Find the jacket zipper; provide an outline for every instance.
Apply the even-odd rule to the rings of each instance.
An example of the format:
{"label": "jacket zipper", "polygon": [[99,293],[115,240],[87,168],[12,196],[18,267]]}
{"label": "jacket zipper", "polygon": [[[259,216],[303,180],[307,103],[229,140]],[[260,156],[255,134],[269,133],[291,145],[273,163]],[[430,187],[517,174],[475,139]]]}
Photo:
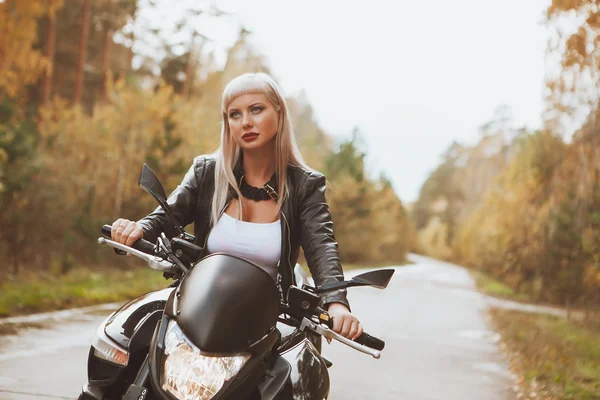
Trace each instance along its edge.
{"label": "jacket zipper", "polygon": [[288,253],[287,251],[287,255],[289,269],[293,272],[291,277],[292,283],[294,283],[293,271],[293,267],[291,265],[291,257],[290,259],[291,247],[290,234],[291,232],[287,219],[284,212],[282,211],[281,210],[281,215],[283,218],[285,222],[287,229]]}

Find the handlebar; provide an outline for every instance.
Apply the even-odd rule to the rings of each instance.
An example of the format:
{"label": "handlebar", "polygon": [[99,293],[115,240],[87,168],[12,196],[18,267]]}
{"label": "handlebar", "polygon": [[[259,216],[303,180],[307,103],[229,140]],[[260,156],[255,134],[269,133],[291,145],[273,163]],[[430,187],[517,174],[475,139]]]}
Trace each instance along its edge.
{"label": "handlebar", "polygon": [[[142,238],[141,238],[134,242],[130,247],[148,254],[154,254],[154,248],[155,248],[154,244]],[[111,231],[112,227],[109,225],[104,225],[101,230],[101,233],[105,236],[110,239],[111,237]]]}
{"label": "handlebar", "polygon": [[[377,350],[383,350],[385,346],[385,342],[384,341],[369,334],[364,331],[359,337],[354,340],[355,342],[371,348]],[[333,329],[333,321],[325,310],[319,307],[318,311],[320,315],[319,317],[319,321],[327,326],[331,329]]]}
{"label": "handlebar", "polygon": [[[101,237],[97,240],[99,244],[104,244],[108,245],[116,250],[120,251],[124,254],[131,254],[142,259],[147,262],[149,266],[153,269],[164,272],[172,273],[175,271],[174,264],[154,255],[154,245],[151,243],[143,239],[138,239],[131,247],[111,240]],[[102,234],[111,238],[111,226],[105,224],[102,229]]]}
{"label": "handlebar", "polygon": [[385,346],[385,342],[384,341],[373,336],[365,332],[364,332],[354,341],[365,346],[372,348],[376,350],[383,350]]}
{"label": "handlebar", "polygon": [[[378,359],[380,355],[379,351],[373,350],[382,350],[385,346],[385,342],[365,332],[362,333],[357,339],[353,341],[342,336],[333,331],[333,322],[325,310],[318,308],[320,315],[319,320],[323,325],[314,323],[306,318],[303,319],[299,327],[302,330],[307,328],[327,338],[337,340],[357,350],[370,355]],[[145,260],[149,265],[153,269],[166,272],[172,272],[174,268],[173,264],[153,255],[155,251],[155,246],[150,242],[141,238],[136,241],[131,247],[125,245],[108,239],[100,238],[98,240],[100,244],[107,244],[115,249],[126,253],[130,253]],[[112,227],[109,225],[104,225],[101,231],[104,236],[111,238],[111,233]]]}
{"label": "handlebar", "polygon": [[328,339],[334,339],[354,349],[364,353],[368,354],[377,359],[379,359],[381,354],[378,350],[374,350],[356,342],[346,338],[330,329],[325,325],[319,324],[312,321],[305,317],[298,328],[302,331],[308,329]]}

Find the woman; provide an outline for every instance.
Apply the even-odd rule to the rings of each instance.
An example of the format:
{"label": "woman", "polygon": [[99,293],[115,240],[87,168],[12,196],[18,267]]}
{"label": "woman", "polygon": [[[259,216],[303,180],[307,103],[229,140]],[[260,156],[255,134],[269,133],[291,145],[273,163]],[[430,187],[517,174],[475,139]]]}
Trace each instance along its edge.
{"label": "woman", "polygon": [[[168,201],[178,222],[184,226],[193,222],[196,241],[207,249],[208,253],[222,252],[243,257],[262,267],[275,279],[284,294],[294,281],[293,271],[301,245],[316,286],[343,280],[343,274],[333,233],[330,212],[324,196],[326,181],[323,175],[310,169],[304,162],[296,144],[286,103],[273,79],[264,73],[242,75],[232,80],[225,88],[222,98],[222,117],[221,144],[215,155],[197,157],[181,183],[169,197]],[[141,237],[154,242],[161,231],[172,237],[176,234],[166,219],[164,211],[159,207],[151,214],[137,222],[119,219],[112,224],[112,239],[129,246]],[[361,324],[350,312],[345,289],[322,295],[322,301],[333,320],[333,330],[347,338],[356,339],[363,331]]]}

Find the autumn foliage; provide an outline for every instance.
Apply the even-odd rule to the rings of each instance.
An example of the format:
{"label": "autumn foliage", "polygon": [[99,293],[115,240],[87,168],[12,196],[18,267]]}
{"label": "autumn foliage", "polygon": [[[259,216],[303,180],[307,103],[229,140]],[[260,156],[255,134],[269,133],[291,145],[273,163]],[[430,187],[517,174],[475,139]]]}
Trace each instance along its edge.
{"label": "autumn foliage", "polygon": [[[598,100],[598,74],[600,62],[600,10],[596,1],[555,1],[548,7],[547,24],[549,31],[549,59],[557,61],[553,70],[560,71],[549,75],[547,83],[547,108],[544,114],[545,127],[537,132],[512,127],[506,109],[499,111],[486,126],[482,127],[479,144],[469,147],[456,144],[448,149],[441,163],[424,184],[413,213],[419,232],[421,247],[426,253],[463,263],[483,270],[503,281],[516,291],[529,294],[534,299],[568,305],[599,305],[600,301],[600,112]],[[562,28],[572,25],[561,23],[566,19],[577,25],[570,33]],[[571,134],[567,127],[580,126]]]}
{"label": "autumn foliage", "polygon": [[[244,29],[227,52],[226,62],[218,64],[211,52],[202,52],[201,36],[193,33],[191,42],[169,43],[153,28],[132,28],[140,5],[134,0],[75,1],[66,6],[60,1],[38,0],[0,2],[0,254],[7,261],[1,264],[0,276],[10,273],[18,275],[31,270],[60,273],[78,264],[123,262],[95,244],[101,227],[119,217],[137,219],[150,212],[157,204],[137,186],[142,163],[147,162],[157,174],[167,191],[174,190],[196,155],[215,151],[219,141],[221,90],[230,79],[246,71],[268,71],[266,60],[247,43]],[[326,173],[330,182],[329,196],[342,258],[346,262],[402,262],[410,245],[411,223],[400,201],[386,179],[368,178],[362,160],[365,155],[355,144],[356,135],[345,143],[337,144],[315,121],[311,107],[303,95],[288,98],[302,154],[311,166]],[[159,46],[151,55],[135,49],[145,39]],[[162,58],[152,58],[153,53],[162,54]],[[189,30],[184,21],[179,28]],[[198,14],[211,10],[194,10]]]}

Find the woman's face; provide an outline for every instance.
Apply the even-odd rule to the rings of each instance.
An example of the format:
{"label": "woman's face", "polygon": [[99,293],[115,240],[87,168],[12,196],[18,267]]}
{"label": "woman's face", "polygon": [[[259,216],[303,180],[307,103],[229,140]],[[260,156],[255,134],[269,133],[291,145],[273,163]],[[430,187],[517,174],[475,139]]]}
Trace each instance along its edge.
{"label": "woman's face", "polygon": [[277,133],[278,119],[278,114],[273,105],[264,94],[245,94],[237,97],[230,103],[227,112],[227,116],[231,134],[236,142],[242,150],[251,150],[261,148],[266,145],[271,143]]}

